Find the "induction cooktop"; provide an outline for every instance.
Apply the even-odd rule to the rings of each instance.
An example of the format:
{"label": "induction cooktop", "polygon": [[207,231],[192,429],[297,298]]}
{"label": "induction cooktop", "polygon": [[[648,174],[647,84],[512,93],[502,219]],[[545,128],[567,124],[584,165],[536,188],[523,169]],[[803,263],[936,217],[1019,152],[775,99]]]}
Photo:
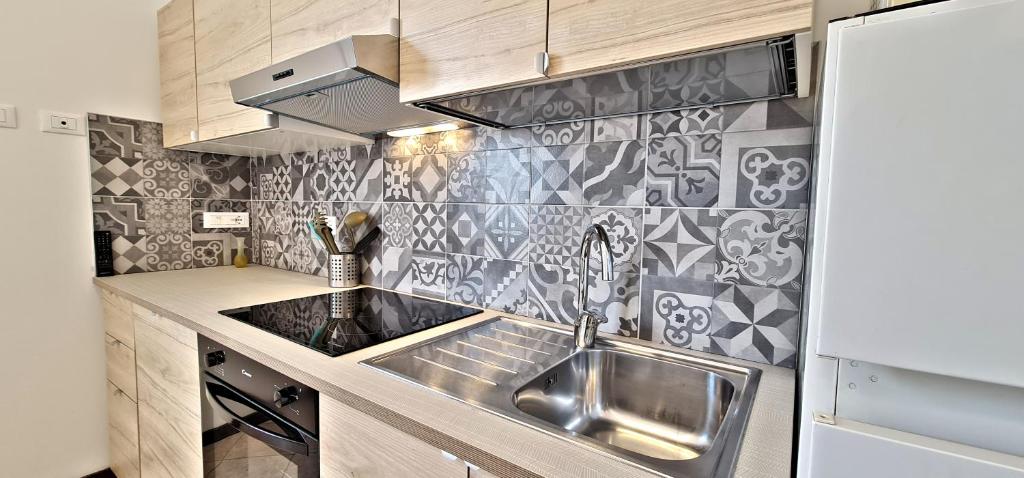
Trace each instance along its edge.
{"label": "induction cooktop", "polygon": [[374,288],[358,288],[331,293],[219,311],[224,315],[334,357],[477,314],[482,310],[431,300]]}

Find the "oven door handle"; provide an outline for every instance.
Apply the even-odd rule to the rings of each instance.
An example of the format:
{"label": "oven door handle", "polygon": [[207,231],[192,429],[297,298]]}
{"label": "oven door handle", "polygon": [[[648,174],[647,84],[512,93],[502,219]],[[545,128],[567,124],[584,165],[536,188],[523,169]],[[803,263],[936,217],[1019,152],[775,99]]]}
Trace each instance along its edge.
{"label": "oven door handle", "polygon": [[309,456],[308,444],[249,423],[246,419],[223,404],[222,398],[237,402],[254,409],[261,414],[270,417],[277,425],[298,435],[303,436],[302,432],[295,427],[275,417],[275,413],[237,392],[219,383],[206,379],[206,392],[210,402],[230,417],[230,424],[240,431],[278,450]]}

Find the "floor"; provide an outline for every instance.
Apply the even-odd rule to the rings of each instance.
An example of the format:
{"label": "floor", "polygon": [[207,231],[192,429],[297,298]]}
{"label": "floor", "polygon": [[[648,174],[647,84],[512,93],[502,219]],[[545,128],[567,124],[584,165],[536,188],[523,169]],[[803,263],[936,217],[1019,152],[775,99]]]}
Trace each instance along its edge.
{"label": "floor", "polygon": [[207,478],[297,478],[297,466],[286,457],[260,441],[241,433],[237,433],[204,448],[204,465]]}

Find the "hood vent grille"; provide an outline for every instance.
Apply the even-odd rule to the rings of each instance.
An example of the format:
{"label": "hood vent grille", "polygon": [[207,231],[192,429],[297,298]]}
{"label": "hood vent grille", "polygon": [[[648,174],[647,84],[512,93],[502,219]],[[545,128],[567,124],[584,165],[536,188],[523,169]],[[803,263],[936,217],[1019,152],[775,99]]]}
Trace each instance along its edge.
{"label": "hood vent grille", "polygon": [[497,128],[504,128],[552,124],[609,117],[640,114],[779,98],[796,95],[797,89],[795,38],[790,36],[782,38],[746,44],[594,75],[468,95],[462,95],[415,103],[417,107],[481,125]]}
{"label": "hood vent grille", "polygon": [[324,126],[366,136],[370,136],[392,129],[420,126],[435,123],[446,118],[401,104],[398,97],[398,89],[392,84],[371,76],[365,76],[360,78],[311,92],[258,105],[258,107],[290,117],[303,119]]}

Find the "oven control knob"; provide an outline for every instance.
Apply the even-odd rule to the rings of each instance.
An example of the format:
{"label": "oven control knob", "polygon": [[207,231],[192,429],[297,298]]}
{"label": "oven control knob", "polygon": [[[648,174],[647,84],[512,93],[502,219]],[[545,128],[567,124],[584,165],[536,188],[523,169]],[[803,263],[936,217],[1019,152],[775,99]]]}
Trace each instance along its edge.
{"label": "oven control knob", "polygon": [[294,402],[298,399],[299,391],[296,386],[287,386],[274,392],[274,403],[277,408],[281,408]]}
{"label": "oven control knob", "polygon": [[225,362],[226,358],[224,351],[214,351],[206,354],[206,363],[208,367],[211,367],[223,364]]}

